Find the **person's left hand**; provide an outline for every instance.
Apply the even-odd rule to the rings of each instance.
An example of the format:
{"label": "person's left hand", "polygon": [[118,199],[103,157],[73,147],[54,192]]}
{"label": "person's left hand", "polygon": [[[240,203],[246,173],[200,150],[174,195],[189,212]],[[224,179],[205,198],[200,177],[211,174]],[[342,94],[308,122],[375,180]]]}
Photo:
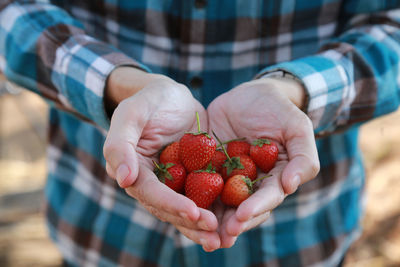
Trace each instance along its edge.
{"label": "person's left hand", "polygon": [[299,108],[303,102],[304,95],[303,88],[294,81],[281,80],[265,78],[242,84],[217,98],[208,106],[209,129],[214,131],[222,141],[244,137],[250,142],[259,138],[267,138],[273,141],[278,145],[279,151],[278,161],[270,173],[272,177],[264,179],[257,191],[241,204],[237,209],[225,208],[220,203],[215,205],[215,212],[219,221],[219,231],[221,242],[221,247],[230,247],[235,243],[237,236],[267,220],[271,211],[283,201],[286,195],[295,192],[298,186],[315,177],[319,171],[319,161],[311,121]]}

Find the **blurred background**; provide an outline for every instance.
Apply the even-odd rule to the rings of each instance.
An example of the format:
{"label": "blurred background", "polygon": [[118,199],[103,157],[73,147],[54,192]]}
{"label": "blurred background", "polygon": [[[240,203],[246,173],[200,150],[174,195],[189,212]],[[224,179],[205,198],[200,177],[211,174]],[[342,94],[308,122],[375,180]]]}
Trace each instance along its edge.
{"label": "blurred background", "polygon": [[[45,182],[46,170],[45,150],[46,144],[47,104],[39,97],[29,92],[16,87],[5,81],[0,74],[0,266],[61,266],[60,254],[48,238],[44,218],[41,213],[42,207],[42,189]],[[367,201],[366,215],[363,221],[364,232],[362,236],[352,247],[345,261],[345,266],[360,266],[364,267],[373,266],[400,266],[400,111],[391,114],[368,123],[363,126],[360,144],[363,151],[367,173]]]}

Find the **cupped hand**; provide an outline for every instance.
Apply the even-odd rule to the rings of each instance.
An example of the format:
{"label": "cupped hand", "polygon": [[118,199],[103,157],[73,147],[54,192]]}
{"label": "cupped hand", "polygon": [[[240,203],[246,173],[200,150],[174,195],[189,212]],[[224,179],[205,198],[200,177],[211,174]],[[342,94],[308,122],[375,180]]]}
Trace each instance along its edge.
{"label": "cupped hand", "polygon": [[237,209],[227,208],[220,204],[216,205],[215,212],[220,222],[219,231],[221,242],[221,247],[230,247],[235,243],[237,236],[267,220],[271,211],[283,201],[286,195],[295,192],[300,184],[304,183],[316,176],[319,170],[319,161],[311,121],[299,108],[302,103],[301,92],[297,91],[303,89],[297,83],[265,78],[244,83],[215,99],[208,108],[209,124],[209,129],[215,131],[219,138],[225,141],[237,138],[246,137],[248,142],[261,138],[268,138],[277,144],[279,149],[278,161],[275,166],[270,172],[272,176],[263,180],[256,192],[243,202]]}
{"label": "cupped hand", "polygon": [[[194,99],[190,92],[186,87],[167,78],[158,76],[147,83],[142,89],[119,103],[113,114],[109,131],[104,146],[104,154],[106,161],[106,168],[109,175],[117,180],[119,185],[126,190],[127,194],[134,198],[151,213],[161,220],[171,223],[182,233],[190,239],[203,246],[205,250],[213,250],[220,247],[220,240],[216,231],[218,224],[215,215],[210,211],[196,207],[194,202],[182,195],[175,192],[159,181],[153,172],[152,160],[157,160],[157,154],[161,148],[170,143],[177,140],[186,132],[197,128],[195,112],[199,112],[202,122],[203,130],[207,130],[207,115],[202,105]],[[128,76],[122,80],[134,83]]]}

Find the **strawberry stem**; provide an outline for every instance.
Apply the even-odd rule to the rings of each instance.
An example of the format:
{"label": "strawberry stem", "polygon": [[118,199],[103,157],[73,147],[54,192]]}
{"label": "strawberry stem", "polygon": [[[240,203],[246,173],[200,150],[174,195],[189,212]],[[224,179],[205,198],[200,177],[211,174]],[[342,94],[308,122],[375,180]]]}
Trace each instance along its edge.
{"label": "strawberry stem", "polygon": [[196,136],[199,135],[203,135],[210,139],[211,139],[211,138],[207,132],[202,132],[201,129],[200,124],[200,120],[198,112],[196,112],[196,119],[198,128],[198,132],[185,132],[185,134],[191,134]]}
{"label": "strawberry stem", "polygon": [[213,130],[212,132],[214,136],[215,137],[222,148],[223,151],[230,163],[232,163],[232,160],[229,156],[226,150],[221,141],[215,133]]}
{"label": "strawberry stem", "polygon": [[196,117],[198,129],[199,134],[201,132],[200,121],[199,114],[196,110]]}
{"label": "strawberry stem", "polygon": [[155,165],[158,170],[161,170],[161,168],[153,159],[152,161],[154,165]]}
{"label": "strawberry stem", "polygon": [[176,164],[170,163],[165,164],[167,165],[161,164],[160,165],[158,164],[153,159],[152,161],[155,166],[154,172],[158,178],[161,182],[165,183],[165,178],[170,179],[168,180],[173,180],[173,178],[171,174],[169,173],[168,169]]}
{"label": "strawberry stem", "polygon": [[221,147],[223,145],[227,144],[231,142],[238,141],[243,141],[247,138],[243,137],[241,138],[233,139],[223,142],[217,146],[217,148]]}
{"label": "strawberry stem", "polygon": [[250,183],[253,185],[259,181],[263,180],[265,178],[273,176],[270,174],[265,176],[255,179],[257,180],[255,180]]}

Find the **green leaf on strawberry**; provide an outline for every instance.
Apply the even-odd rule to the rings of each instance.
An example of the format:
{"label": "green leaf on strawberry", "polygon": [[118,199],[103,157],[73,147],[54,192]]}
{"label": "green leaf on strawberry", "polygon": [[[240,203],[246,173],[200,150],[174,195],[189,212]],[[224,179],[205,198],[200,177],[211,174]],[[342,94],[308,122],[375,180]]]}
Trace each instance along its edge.
{"label": "green leaf on strawberry", "polygon": [[252,145],[261,147],[265,144],[269,144],[268,145],[271,143],[270,140],[266,139],[256,139],[258,140],[254,140],[252,143]]}
{"label": "green leaf on strawberry", "polygon": [[227,175],[229,176],[235,168],[236,169],[244,169],[244,166],[241,164],[240,159],[239,157],[234,157],[229,159],[227,159],[223,165],[223,167],[226,167],[227,169]]}

